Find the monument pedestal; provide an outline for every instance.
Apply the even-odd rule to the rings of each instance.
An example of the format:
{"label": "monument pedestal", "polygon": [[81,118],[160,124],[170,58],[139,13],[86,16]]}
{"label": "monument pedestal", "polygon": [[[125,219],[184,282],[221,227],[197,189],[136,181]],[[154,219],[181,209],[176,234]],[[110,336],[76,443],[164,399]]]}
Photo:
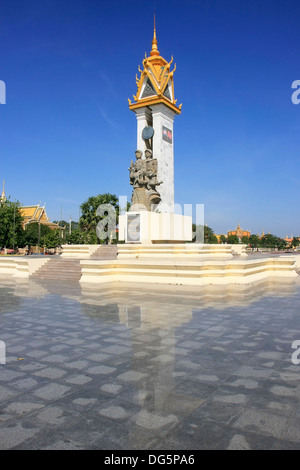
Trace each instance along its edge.
{"label": "monument pedestal", "polygon": [[155,243],[177,243],[187,242],[192,240],[192,217],[171,213],[159,213],[147,211],[138,211],[136,212],[128,212],[119,217],[119,241],[124,241],[128,243],[150,244]]}

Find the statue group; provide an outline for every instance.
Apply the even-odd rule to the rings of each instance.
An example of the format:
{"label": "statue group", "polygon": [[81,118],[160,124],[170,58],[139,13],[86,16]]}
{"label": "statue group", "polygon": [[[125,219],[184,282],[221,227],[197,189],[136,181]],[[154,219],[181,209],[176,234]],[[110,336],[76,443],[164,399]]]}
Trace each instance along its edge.
{"label": "statue group", "polygon": [[145,149],[145,158],[143,158],[143,152],[139,150],[135,151],[136,160],[135,162],[131,161],[131,165],[129,169],[130,175],[130,183],[133,187],[133,192],[131,201],[132,203],[130,211],[143,210],[151,211],[152,207],[151,206],[159,204],[160,200],[160,195],[156,189],[161,183],[157,178],[157,159],[154,160],[151,149]]}

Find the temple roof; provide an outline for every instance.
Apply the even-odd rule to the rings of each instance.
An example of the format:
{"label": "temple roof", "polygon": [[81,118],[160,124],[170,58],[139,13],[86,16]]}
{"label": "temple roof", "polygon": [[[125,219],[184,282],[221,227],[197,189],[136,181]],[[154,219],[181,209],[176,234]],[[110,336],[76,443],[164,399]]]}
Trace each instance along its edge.
{"label": "temple roof", "polygon": [[28,224],[36,222],[38,223],[39,221],[42,225],[46,225],[50,227],[48,228],[55,229],[65,229],[57,224],[52,222],[51,223],[46,213],[45,206],[41,206],[39,203],[38,205],[22,206],[19,207],[19,210],[23,218],[23,227],[25,228]]}
{"label": "temple roof", "polygon": [[174,99],[174,86],[173,75],[176,69],[176,64],[171,72],[171,65],[173,61],[173,56],[170,62],[166,61],[160,54],[158,50],[158,44],[156,36],[155,16],[154,18],[154,30],[152,44],[152,49],[148,58],[146,52],[145,57],[142,63],[143,65],[143,70],[138,67],[140,74],[140,78],[136,74],[137,93],[133,97],[135,102],[133,103],[128,98],[129,104],[129,109],[133,110],[145,106],[162,103],[166,105],[174,111],[175,113],[180,114],[182,105],[177,106],[176,104],[177,100]]}

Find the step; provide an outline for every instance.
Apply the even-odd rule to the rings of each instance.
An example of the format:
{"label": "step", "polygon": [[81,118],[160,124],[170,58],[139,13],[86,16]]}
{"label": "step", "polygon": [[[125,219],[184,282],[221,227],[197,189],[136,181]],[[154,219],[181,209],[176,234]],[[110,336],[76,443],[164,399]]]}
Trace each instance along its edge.
{"label": "step", "polygon": [[90,259],[100,259],[98,260],[105,259],[117,259],[118,247],[115,245],[102,245],[91,255]]}
{"label": "step", "polygon": [[65,280],[74,280],[79,281],[81,277],[81,268],[79,260],[50,259],[49,261],[31,275],[35,278],[42,279]]}

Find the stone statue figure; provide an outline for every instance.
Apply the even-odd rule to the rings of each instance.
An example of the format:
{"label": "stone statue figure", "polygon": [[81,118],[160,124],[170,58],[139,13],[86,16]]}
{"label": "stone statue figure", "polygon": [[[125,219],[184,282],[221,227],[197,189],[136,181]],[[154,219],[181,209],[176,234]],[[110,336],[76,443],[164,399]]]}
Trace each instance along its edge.
{"label": "stone statue figure", "polygon": [[140,150],[136,150],[135,154],[136,156],[136,160],[135,164],[131,159],[131,165],[129,169],[130,173],[130,184],[134,186],[132,187],[135,189],[141,187],[143,187],[144,177],[144,176],[146,172],[146,168],[145,161],[142,160],[142,156],[143,154]]}
{"label": "stone statue figure", "polygon": [[157,159],[154,160],[151,149],[145,149],[145,159],[142,158],[143,154],[140,150],[136,150],[135,154],[136,158],[136,162],[131,161],[131,165],[129,169],[130,183],[133,187],[133,192],[131,201],[132,203],[130,211],[135,211],[146,210],[151,211],[151,207],[153,204],[157,205],[160,201],[160,195],[156,189],[156,187],[162,183],[157,180]]}

